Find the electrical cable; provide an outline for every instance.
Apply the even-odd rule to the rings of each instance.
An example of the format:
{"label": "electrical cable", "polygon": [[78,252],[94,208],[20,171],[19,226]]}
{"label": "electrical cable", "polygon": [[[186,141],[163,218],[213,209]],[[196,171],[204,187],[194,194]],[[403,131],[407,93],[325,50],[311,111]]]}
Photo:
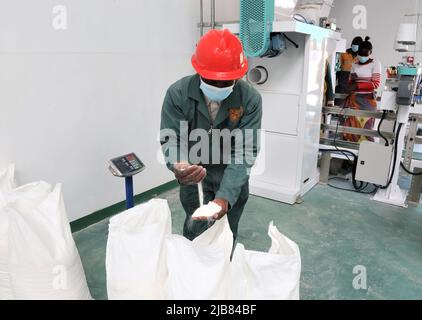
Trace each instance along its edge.
{"label": "electrical cable", "polygon": [[[302,15],[298,13],[297,13],[293,15],[293,19],[300,22],[305,22],[303,23],[309,24],[309,23],[306,18]],[[302,19],[302,20],[296,18],[298,17]]]}
{"label": "electrical cable", "polygon": [[398,143],[400,134],[403,124],[404,123],[399,123],[395,140],[394,145],[394,151],[393,166],[392,170],[391,175],[388,182],[386,186],[380,187],[380,189],[386,189],[390,186],[393,179],[395,173],[395,169],[397,161],[398,147]]}
{"label": "electrical cable", "polygon": [[385,141],[385,146],[388,147],[389,145],[388,139],[382,134],[380,130],[381,128],[381,126],[384,120],[385,120],[387,110],[383,110],[383,114],[378,126],[377,131],[380,137],[384,139]]}
{"label": "electrical cable", "polygon": [[285,38],[297,48],[299,48],[299,45],[285,34],[286,33],[282,33]]}
{"label": "electrical cable", "polygon": [[421,176],[422,174],[422,172],[417,173],[413,172],[412,172],[405,167],[402,161],[401,163],[400,163],[403,170],[407,173],[413,176]]}
{"label": "electrical cable", "polygon": [[[341,117],[345,118],[344,117],[344,115],[341,115],[341,112],[345,112],[346,106],[346,104],[350,97],[350,95],[348,95],[345,99],[343,103],[343,105],[341,111],[340,111],[336,126],[336,129],[334,137],[333,145],[335,148],[337,150],[343,152],[338,148],[336,138],[337,140],[339,126],[340,118]],[[349,162],[353,163],[350,159],[346,154],[344,154],[346,158],[347,158]]]}
{"label": "electrical cable", "polygon": [[319,149],[320,152],[335,153],[339,153],[343,154],[346,153],[353,157],[354,158],[358,156],[354,153],[348,150],[344,150],[328,149]]}
{"label": "electrical cable", "polygon": [[355,191],[359,191],[364,189],[368,186],[367,182],[366,185],[362,182],[360,182],[360,186],[357,182],[356,178],[356,171],[358,156],[352,152],[347,150],[324,149],[323,149],[319,149],[320,152],[336,153],[340,153],[344,155],[345,152],[354,158],[352,170],[352,182],[353,186],[355,189]]}
{"label": "electrical cable", "polygon": [[[328,186],[339,190],[353,192],[364,194],[372,194],[379,190],[378,186],[372,185],[374,186],[374,190],[369,191],[365,191],[365,190],[369,185],[369,183],[366,183],[363,188],[359,190],[353,189],[344,188],[330,184],[328,184]],[[333,177],[328,180],[339,179],[344,181],[348,181],[349,180],[338,177]]]}
{"label": "electrical cable", "polygon": [[368,191],[356,190],[352,189],[342,188],[337,186],[331,185],[333,184],[328,184],[329,187],[340,190],[345,191],[354,192],[362,194],[373,194],[377,192],[379,188],[378,187],[374,185],[374,190]]}

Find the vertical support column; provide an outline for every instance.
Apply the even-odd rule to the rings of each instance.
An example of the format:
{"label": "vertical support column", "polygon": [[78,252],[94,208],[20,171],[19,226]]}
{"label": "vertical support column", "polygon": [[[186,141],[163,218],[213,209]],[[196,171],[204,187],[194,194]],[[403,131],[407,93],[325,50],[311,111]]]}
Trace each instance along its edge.
{"label": "vertical support column", "polygon": [[[419,205],[422,189],[422,176],[420,175],[418,176],[412,176],[412,181],[407,200],[409,204],[415,205]],[[420,173],[422,172],[422,168],[414,168],[414,172],[416,173]]]}
{"label": "vertical support column", "polygon": [[409,128],[408,135],[406,141],[404,160],[404,165],[409,171],[413,157],[413,154],[416,136],[417,136],[418,124],[418,117],[414,115],[410,117],[409,122]]}
{"label": "vertical support column", "polygon": [[215,7],[215,0],[211,0],[211,29],[215,29],[215,14],[216,16]]}
{"label": "vertical support column", "polygon": [[[397,116],[397,126],[395,134],[397,139],[399,139],[395,142],[397,145],[397,150],[394,151],[397,153],[397,158],[395,163],[393,162],[391,166],[391,171],[395,171],[390,184],[387,189],[379,189],[378,191],[372,199],[375,201],[382,202],[402,207],[407,207],[406,198],[407,200],[407,192],[399,187],[398,183],[400,171],[400,165],[405,142],[406,127],[409,117],[410,110],[410,106],[399,106]],[[397,138],[398,128],[400,123],[401,125],[401,130],[399,135]]]}
{"label": "vertical support column", "polygon": [[204,33],[204,11],[203,13],[204,8],[203,4],[203,0],[200,0],[200,36],[202,37]]}
{"label": "vertical support column", "polygon": [[325,151],[322,155],[320,166],[320,179],[319,183],[324,185],[328,184],[329,178],[330,167],[331,161],[331,154],[326,152]]}
{"label": "vertical support column", "polygon": [[129,209],[134,207],[134,200],[133,181],[133,177],[131,176],[127,177],[125,177],[126,198],[126,209]]}

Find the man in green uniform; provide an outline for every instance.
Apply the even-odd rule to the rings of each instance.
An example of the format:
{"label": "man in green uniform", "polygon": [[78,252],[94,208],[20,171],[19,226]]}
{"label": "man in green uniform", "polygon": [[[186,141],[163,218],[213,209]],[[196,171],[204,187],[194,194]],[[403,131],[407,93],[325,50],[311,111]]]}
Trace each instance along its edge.
{"label": "man in green uniform", "polygon": [[[168,168],[174,173],[180,185],[180,199],[186,213],[186,218],[183,232],[185,237],[192,240],[206,230],[210,225],[206,219],[192,220],[191,216],[199,206],[198,183],[202,183],[205,204],[212,200],[221,207],[221,211],[214,215],[213,219],[220,219],[226,214],[235,239],[238,231],[238,224],[249,195],[249,172],[258,153],[259,136],[262,114],[262,102],[260,94],[246,82],[240,79],[247,73],[248,65],[240,40],[227,30],[211,30],[200,39],[195,53],[192,57],[192,64],[198,74],[183,78],[172,85],[167,91],[162,109],[161,120],[161,143]],[[197,149],[197,144],[199,139],[206,140],[200,142],[208,148]],[[223,138],[224,133],[231,135],[228,140]]]}

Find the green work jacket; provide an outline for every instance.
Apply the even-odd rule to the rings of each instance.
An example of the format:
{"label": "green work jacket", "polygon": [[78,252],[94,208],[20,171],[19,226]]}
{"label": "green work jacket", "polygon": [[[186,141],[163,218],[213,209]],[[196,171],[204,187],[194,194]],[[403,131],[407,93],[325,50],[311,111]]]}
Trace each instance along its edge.
{"label": "green work jacket", "polygon": [[[226,199],[232,207],[235,204],[240,194],[243,185],[248,182],[250,170],[259,150],[259,132],[261,128],[262,110],[262,97],[253,87],[243,80],[237,81],[230,96],[222,102],[216,118],[212,121],[202,92],[200,88],[200,75],[194,75],[183,78],[169,87],[164,100],[161,116],[161,142],[168,169],[173,170],[173,164],[178,161],[188,162],[192,164],[201,164],[208,170],[223,170],[222,179],[216,192],[216,198]],[[193,148],[197,148],[199,139],[204,138],[204,133],[209,135],[209,153],[204,155],[203,150],[195,150],[195,154],[200,155],[201,161],[193,161],[189,155]],[[220,138],[213,132],[225,129],[226,133],[243,133],[243,138],[236,140],[235,134],[228,141]],[[244,152],[240,155],[235,153],[241,149],[233,147],[241,141],[243,146],[247,146],[249,153]],[[218,143],[220,155],[213,158],[214,148]],[[204,129],[200,133],[192,137],[191,135],[195,129]],[[170,140],[169,130],[176,134]],[[233,148],[226,152],[227,142]],[[247,153],[254,157],[247,157]],[[253,136],[249,135],[253,131]]]}

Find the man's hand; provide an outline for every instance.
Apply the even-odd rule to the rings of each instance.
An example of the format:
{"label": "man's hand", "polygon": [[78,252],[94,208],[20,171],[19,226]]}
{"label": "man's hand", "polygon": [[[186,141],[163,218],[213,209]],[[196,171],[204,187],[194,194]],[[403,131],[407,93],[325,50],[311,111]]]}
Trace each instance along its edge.
{"label": "man's hand", "polygon": [[358,77],[356,73],[352,73],[350,77],[351,81],[356,81]]}
{"label": "man's hand", "polygon": [[223,215],[226,215],[228,211],[228,201],[224,199],[217,198],[212,201],[222,208],[220,212],[215,214],[213,217],[214,220],[219,220],[225,216]]}
{"label": "man's hand", "polygon": [[185,163],[177,163],[175,164],[174,165],[174,171],[176,179],[178,180],[180,184],[189,185],[193,185],[197,184],[203,180],[205,178],[206,174],[206,169],[201,166],[196,165],[192,165]]}
{"label": "man's hand", "polygon": [[[217,198],[212,201],[213,202],[218,205],[221,208],[220,212],[217,213],[212,216],[212,219],[215,220],[219,220],[225,216],[223,215],[226,215],[228,211],[228,201],[227,201],[223,199]],[[195,217],[197,218],[192,218],[193,220],[202,221],[206,221],[210,218],[206,217]]]}

